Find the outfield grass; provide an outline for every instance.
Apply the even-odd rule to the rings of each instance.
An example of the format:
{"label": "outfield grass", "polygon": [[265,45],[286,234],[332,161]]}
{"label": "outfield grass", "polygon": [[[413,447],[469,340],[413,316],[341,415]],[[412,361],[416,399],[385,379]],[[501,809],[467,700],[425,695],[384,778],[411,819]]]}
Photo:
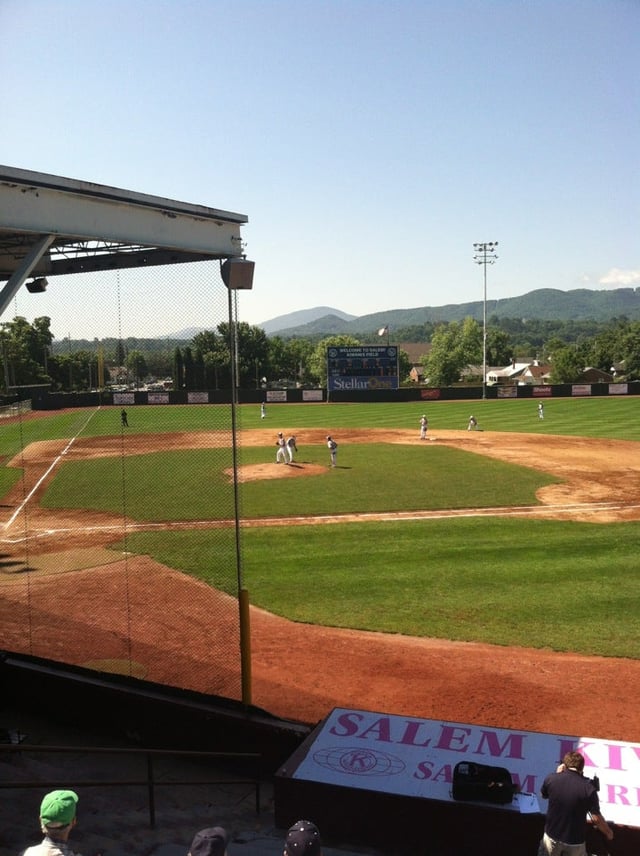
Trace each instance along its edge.
{"label": "outfield grass", "polygon": [[311,404],[299,405],[277,404],[267,406],[267,419],[261,421],[258,405],[239,407],[241,428],[269,427],[306,428],[322,427],[333,433],[339,433],[340,428],[405,428],[415,430],[418,436],[420,415],[426,413],[429,420],[429,433],[435,433],[439,430],[465,430],[471,414],[475,415],[483,430],[541,434],[558,434],[636,440],[640,440],[640,397],[610,397],[596,398],[569,398],[545,399],[545,420],[539,420],[537,412],[538,399],[447,401],[376,404]]}
{"label": "outfield grass", "polygon": [[[537,399],[449,401],[377,404],[321,403],[299,404],[267,404],[267,419],[261,421],[259,405],[242,405],[238,407],[237,428],[274,430],[316,428],[338,433],[341,428],[403,428],[415,430],[418,436],[420,415],[427,413],[429,420],[429,432],[466,429],[469,416],[473,412],[484,430],[542,434],[556,434],[634,440],[640,440],[640,396],[607,396],[595,398],[554,398],[545,400],[545,420],[537,417]],[[6,461],[33,441],[73,437],[78,433],[86,437],[120,435],[120,406],[82,409],[57,414],[39,413],[30,418],[0,425],[0,460]],[[127,408],[130,426],[126,434],[176,432],[231,431],[231,408],[226,405],[141,405]]]}

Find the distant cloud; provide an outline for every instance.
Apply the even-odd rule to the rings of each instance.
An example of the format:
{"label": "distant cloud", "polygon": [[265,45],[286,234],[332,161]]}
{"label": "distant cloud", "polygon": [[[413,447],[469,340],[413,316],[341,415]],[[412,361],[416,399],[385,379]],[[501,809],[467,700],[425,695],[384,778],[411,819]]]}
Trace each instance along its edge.
{"label": "distant cloud", "polygon": [[612,268],[606,275],[599,279],[599,283],[603,285],[620,287],[640,285],[640,270],[624,270],[617,268]]}

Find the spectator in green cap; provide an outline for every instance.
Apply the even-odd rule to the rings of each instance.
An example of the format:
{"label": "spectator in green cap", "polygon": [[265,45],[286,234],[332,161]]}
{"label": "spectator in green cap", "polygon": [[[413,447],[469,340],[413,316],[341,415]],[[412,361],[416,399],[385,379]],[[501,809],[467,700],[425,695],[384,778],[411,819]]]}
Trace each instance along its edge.
{"label": "spectator in green cap", "polygon": [[44,835],[44,840],[40,844],[27,848],[21,856],[76,856],[67,844],[70,833],[77,821],[76,812],[78,797],[76,793],[70,790],[56,790],[46,794],[42,801],[40,809],[40,820],[41,830]]}

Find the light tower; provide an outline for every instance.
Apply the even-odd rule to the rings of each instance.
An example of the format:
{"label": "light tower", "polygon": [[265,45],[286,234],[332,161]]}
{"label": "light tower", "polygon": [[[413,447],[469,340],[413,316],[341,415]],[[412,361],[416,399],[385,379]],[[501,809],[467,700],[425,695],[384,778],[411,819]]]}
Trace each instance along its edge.
{"label": "light tower", "polygon": [[492,242],[473,243],[474,261],[478,264],[483,266],[483,366],[482,389],[482,398],[486,399],[486,381],[487,367],[486,363],[487,351],[487,319],[486,315],[487,299],[487,265],[494,264],[498,257],[495,251],[498,245],[498,241]]}

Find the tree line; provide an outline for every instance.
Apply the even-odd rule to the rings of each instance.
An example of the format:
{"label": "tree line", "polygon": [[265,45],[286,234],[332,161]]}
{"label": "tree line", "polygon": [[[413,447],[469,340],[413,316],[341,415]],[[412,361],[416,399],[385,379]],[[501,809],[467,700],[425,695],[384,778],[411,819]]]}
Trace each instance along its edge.
{"label": "tree line", "polygon": [[[269,336],[259,327],[238,321],[232,330],[228,321],[218,325],[215,330],[198,332],[189,342],[163,339],[107,339],[72,343],[70,339],[55,340],[51,328],[51,319],[45,316],[30,322],[20,316],[0,324],[0,356],[4,389],[47,384],[52,391],[80,391],[120,384],[139,387],[150,379],[170,379],[174,389],[230,389],[233,365],[238,386],[245,389],[279,385],[326,386],[326,351],[328,347],[380,343],[376,331],[364,336],[338,335],[312,338]],[[557,322],[490,317],[486,331],[486,366],[505,366],[524,357],[551,364],[552,383],[574,382],[588,365],[609,372],[614,365],[629,380],[640,380],[640,321],[617,318],[605,323],[593,321]],[[458,383],[467,366],[483,364],[483,326],[470,316],[462,321],[422,325],[394,330],[394,342],[424,342],[423,370],[430,386],[445,386]],[[400,345],[399,369],[401,381],[408,383],[411,363]]]}

